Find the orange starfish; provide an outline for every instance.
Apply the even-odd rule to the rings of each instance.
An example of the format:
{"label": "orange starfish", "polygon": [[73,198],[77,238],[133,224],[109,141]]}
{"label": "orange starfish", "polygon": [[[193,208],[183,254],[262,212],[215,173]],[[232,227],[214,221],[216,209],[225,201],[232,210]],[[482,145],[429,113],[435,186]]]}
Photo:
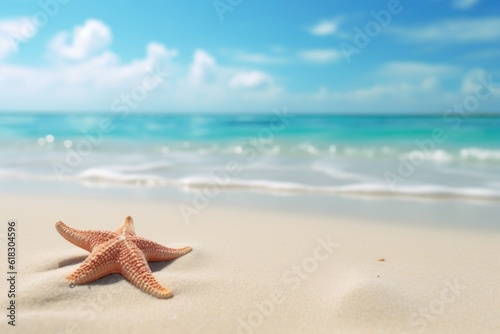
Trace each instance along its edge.
{"label": "orange starfish", "polygon": [[71,274],[66,277],[68,284],[87,284],[111,273],[120,273],[132,284],[144,292],[159,298],[169,298],[173,296],[172,292],[157,281],[153,275],[148,265],[148,261],[165,261],[177,258],[191,251],[191,246],[178,249],[168,248],[152,241],[136,236],[132,218],[128,216],[122,226],[114,232],[108,231],[84,231],[71,228],[60,221],[55,224],[56,229],[65,239],[79,247],[91,252],[82,264]]}

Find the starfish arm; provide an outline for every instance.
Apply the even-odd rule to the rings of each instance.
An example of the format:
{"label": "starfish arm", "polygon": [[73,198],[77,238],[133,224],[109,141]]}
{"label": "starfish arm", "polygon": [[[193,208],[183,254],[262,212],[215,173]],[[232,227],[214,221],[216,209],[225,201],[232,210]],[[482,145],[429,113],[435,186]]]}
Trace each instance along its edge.
{"label": "starfish arm", "polygon": [[124,223],[116,230],[116,233],[121,235],[124,234],[128,236],[135,236],[134,222],[131,216],[127,216],[125,219]]}
{"label": "starfish arm", "polygon": [[115,240],[110,240],[105,243],[97,247],[77,269],[71,274],[66,277],[68,284],[85,284],[93,281],[112,273],[118,273],[120,270],[119,265],[116,261],[116,257],[119,252],[117,248],[113,246],[118,242]]}
{"label": "starfish arm", "polygon": [[107,241],[117,236],[113,232],[105,231],[100,231],[80,230],[72,228],[65,224],[61,220],[55,224],[56,229],[60,235],[73,244],[81,248],[91,252],[93,248]]}
{"label": "starfish arm", "polygon": [[127,247],[124,247],[121,251],[121,259],[123,259],[123,263],[121,263],[121,274],[132,284],[144,292],[159,298],[169,298],[173,296],[172,292],[167,288],[160,284],[153,275],[149,267],[146,259],[141,250],[132,243],[127,243]]}
{"label": "starfish arm", "polygon": [[175,249],[177,248],[169,248],[155,242],[145,239],[141,237],[135,237],[133,240],[137,246],[144,254],[148,262],[149,261],[166,261],[175,259],[190,252],[192,248],[188,246],[186,247]]}

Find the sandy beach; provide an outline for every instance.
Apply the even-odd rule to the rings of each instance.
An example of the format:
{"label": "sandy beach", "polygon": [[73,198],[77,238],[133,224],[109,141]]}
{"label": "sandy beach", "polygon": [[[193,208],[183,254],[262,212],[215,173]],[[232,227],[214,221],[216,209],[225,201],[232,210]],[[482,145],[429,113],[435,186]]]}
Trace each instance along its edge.
{"label": "sandy beach", "polygon": [[[345,217],[264,209],[233,208],[214,204],[188,224],[183,220],[176,205],[161,201],[51,196],[13,196],[1,196],[2,210],[17,221],[19,270],[16,301],[17,316],[15,329],[9,326],[10,332],[35,333],[304,333],[497,333],[500,323],[497,311],[500,307],[500,267],[496,256],[500,239],[498,231],[439,228],[389,224],[382,221],[351,219]],[[157,299],[140,291],[119,275],[114,274],[87,285],[69,287],[63,277],[75,269],[88,253],[64,240],[55,230],[54,223],[59,220],[79,229],[115,230],[127,215],[133,216],[137,234],[171,247],[192,246],[192,252],[172,262],[150,263],[153,273],[161,283],[173,290],[174,297],[166,300]],[[1,231],[2,245],[6,239],[6,226]],[[6,294],[2,292],[2,305],[6,304]],[[5,261],[2,261],[2,271],[6,272]],[[0,327],[6,329],[5,318]]]}

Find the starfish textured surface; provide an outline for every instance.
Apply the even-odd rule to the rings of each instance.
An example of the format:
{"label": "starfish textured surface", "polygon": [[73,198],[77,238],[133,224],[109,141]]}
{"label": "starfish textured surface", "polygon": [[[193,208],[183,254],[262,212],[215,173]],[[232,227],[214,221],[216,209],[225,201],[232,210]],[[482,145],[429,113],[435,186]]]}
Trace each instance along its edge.
{"label": "starfish textured surface", "polygon": [[191,251],[191,246],[176,249],[167,247],[141,237],[136,236],[132,217],[128,216],[122,226],[115,231],[104,231],[80,230],[72,228],[60,221],[55,224],[56,229],[65,239],[79,247],[91,252],[82,264],[71,274],[66,277],[68,284],[87,284],[111,273],[120,273],[132,284],[146,293],[159,298],[169,298],[173,296],[172,292],[157,281],[149,268],[148,261],[166,261],[175,259]]}

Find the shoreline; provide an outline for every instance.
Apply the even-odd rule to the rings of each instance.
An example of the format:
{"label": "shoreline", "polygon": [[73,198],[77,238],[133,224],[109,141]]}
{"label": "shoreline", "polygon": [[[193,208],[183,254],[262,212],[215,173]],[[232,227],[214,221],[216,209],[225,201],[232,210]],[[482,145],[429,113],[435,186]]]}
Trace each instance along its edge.
{"label": "shoreline", "polygon": [[[500,207],[496,201],[468,200],[453,198],[434,198],[386,197],[306,194],[294,195],[220,189],[215,196],[206,196],[198,189],[185,190],[172,187],[163,188],[126,186],[85,186],[81,184],[69,182],[20,180],[0,180],[0,188],[6,189],[0,192],[0,198],[7,198],[11,196],[30,199],[34,201],[41,197],[66,198],[77,201],[98,199],[106,201],[112,199],[121,201],[163,204],[175,207],[175,218],[182,218],[185,222],[203,220],[203,215],[211,206],[271,212],[288,212],[292,214],[303,214],[336,217],[361,221],[378,221],[398,225],[408,225],[430,227],[456,228],[466,230],[483,230],[496,232],[500,231]],[[9,207],[5,206],[4,212],[8,212]],[[181,211],[185,212],[186,220],[182,215]],[[0,201],[0,210],[4,207]]]}

